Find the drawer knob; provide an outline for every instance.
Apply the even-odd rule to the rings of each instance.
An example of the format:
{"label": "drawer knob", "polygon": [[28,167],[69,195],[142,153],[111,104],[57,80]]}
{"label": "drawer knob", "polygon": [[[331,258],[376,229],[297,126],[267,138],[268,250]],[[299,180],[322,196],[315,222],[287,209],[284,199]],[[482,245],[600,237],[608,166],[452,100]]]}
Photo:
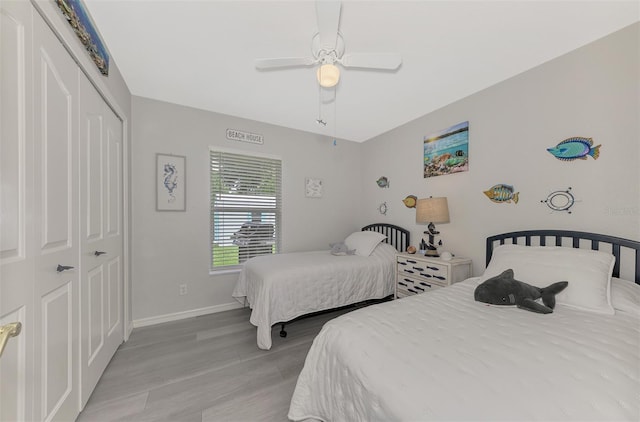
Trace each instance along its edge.
{"label": "drawer knob", "polygon": [[427,266],[427,268],[434,271],[438,271],[439,269],[440,268],[436,267]]}
{"label": "drawer knob", "polygon": [[439,276],[435,276],[435,274],[433,277],[438,279],[441,280],[446,280],[446,277]]}
{"label": "drawer knob", "polygon": [[421,285],[431,288],[433,286],[424,282],[420,282]]}
{"label": "drawer knob", "polygon": [[413,285],[414,281],[410,279],[404,278],[404,281],[407,282],[412,283]]}
{"label": "drawer knob", "polygon": [[411,267],[415,270],[422,271],[424,271],[424,268],[413,266],[415,267]]}
{"label": "drawer knob", "polygon": [[420,275],[428,278],[434,277],[432,275],[425,273],[420,273]]}
{"label": "drawer knob", "polygon": [[412,260],[407,259],[408,264],[409,263],[416,264],[417,262],[418,261]]}
{"label": "drawer knob", "polygon": [[426,289],[416,286],[415,285],[415,289],[417,289],[424,292],[425,290]]}

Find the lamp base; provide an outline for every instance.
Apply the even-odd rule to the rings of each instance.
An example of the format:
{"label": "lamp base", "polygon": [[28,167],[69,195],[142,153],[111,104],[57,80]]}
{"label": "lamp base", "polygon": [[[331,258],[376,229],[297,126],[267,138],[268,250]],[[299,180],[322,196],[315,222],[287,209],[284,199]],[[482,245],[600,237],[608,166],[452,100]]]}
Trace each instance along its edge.
{"label": "lamp base", "polygon": [[427,249],[424,254],[425,256],[432,257],[439,257],[439,255],[437,249]]}

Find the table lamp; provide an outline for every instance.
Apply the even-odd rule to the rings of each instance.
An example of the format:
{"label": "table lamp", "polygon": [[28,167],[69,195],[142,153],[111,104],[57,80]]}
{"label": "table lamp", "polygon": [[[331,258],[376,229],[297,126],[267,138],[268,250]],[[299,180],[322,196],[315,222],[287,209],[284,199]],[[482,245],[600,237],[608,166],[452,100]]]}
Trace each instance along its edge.
{"label": "table lamp", "polygon": [[435,223],[447,223],[450,221],[447,198],[445,197],[430,197],[428,198],[418,199],[416,206],[416,222],[422,224],[428,224],[427,231],[423,232],[429,236],[429,242],[425,251],[425,256],[438,257],[439,255],[435,243],[435,235],[440,234],[435,228]]}

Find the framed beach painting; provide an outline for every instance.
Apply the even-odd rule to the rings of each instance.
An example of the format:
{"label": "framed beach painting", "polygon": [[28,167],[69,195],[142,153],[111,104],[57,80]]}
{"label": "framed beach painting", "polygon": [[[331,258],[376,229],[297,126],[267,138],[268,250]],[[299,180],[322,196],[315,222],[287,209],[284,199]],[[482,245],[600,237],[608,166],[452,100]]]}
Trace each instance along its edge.
{"label": "framed beach painting", "polygon": [[186,157],[168,154],[157,153],[156,156],[156,211],[186,211]]}
{"label": "framed beach painting", "polygon": [[424,147],[423,151],[424,155],[423,167],[424,171],[424,178],[468,171],[469,161],[468,146],[469,122],[467,121],[455,125],[430,135],[424,137]]}
{"label": "framed beach painting", "polygon": [[71,27],[72,27],[78,38],[99,70],[103,75],[108,76],[109,72],[109,54],[105,45],[101,37],[82,0],[54,0]]}

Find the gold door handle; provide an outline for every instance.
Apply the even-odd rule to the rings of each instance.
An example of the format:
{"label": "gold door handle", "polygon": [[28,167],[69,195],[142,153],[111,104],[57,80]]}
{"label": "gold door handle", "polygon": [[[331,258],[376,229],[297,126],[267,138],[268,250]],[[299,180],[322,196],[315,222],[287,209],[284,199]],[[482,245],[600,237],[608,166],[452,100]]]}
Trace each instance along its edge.
{"label": "gold door handle", "polygon": [[18,336],[20,334],[22,325],[20,322],[15,322],[0,326],[0,355],[1,357],[9,338]]}

